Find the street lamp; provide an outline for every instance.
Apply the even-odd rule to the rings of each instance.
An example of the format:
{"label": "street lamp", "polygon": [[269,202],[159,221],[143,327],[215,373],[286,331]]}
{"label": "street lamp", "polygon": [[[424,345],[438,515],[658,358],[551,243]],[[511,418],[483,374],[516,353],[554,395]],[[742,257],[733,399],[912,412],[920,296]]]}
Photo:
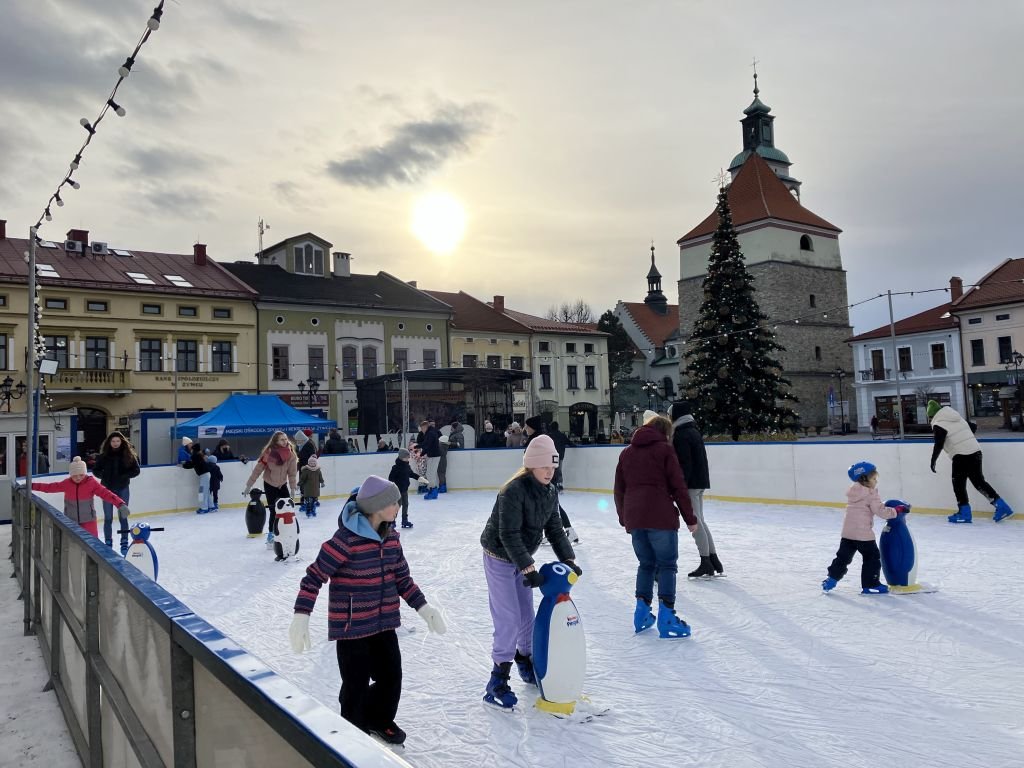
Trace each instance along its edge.
{"label": "street lamp", "polygon": [[1005,363],[1004,369],[1009,373],[1011,366],[1014,372],[1014,381],[1017,392],[1018,408],[1018,428],[1024,429],[1024,403],[1022,403],[1022,390],[1020,378],[1020,368],[1024,360],[1024,354],[1014,350]]}
{"label": "street lamp", "polygon": [[305,392],[308,386],[309,400],[309,409],[314,407],[315,396],[320,386],[319,381],[311,377],[304,382],[300,381],[298,384],[300,394]]}
{"label": "street lamp", "polygon": [[840,430],[841,434],[846,434],[845,415],[843,399],[843,380],[847,374],[842,367],[837,367],[831,374],[833,378],[837,378],[839,382],[839,401],[841,413],[841,419]]}
{"label": "street lamp", "polygon": [[646,381],[640,388],[648,395],[649,407],[652,411],[654,408],[654,404],[653,406],[654,399],[658,394],[658,384],[653,381]]}
{"label": "street lamp", "polygon": [[10,403],[12,399],[19,399],[24,395],[27,387],[24,382],[20,381],[17,386],[13,386],[13,379],[8,375],[0,384],[0,399],[6,403],[8,414],[11,409]]}

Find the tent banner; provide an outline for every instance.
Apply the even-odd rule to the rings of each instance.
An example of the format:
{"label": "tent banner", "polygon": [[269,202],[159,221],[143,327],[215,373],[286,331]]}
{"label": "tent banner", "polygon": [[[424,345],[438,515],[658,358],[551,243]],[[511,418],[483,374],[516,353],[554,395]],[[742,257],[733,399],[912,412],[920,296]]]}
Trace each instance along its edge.
{"label": "tent banner", "polygon": [[200,427],[198,431],[200,437],[208,437],[258,435],[267,435],[277,431],[282,431],[290,436],[297,430],[311,429],[315,431],[336,428],[336,421],[304,424],[266,425],[212,427]]}

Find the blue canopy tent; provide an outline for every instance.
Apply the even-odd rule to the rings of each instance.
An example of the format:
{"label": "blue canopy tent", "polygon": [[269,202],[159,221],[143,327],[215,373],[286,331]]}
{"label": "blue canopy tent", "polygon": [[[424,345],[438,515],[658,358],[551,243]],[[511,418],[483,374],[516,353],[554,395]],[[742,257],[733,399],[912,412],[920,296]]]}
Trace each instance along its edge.
{"label": "blue canopy tent", "polygon": [[321,433],[337,427],[336,421],[317,418],[292,407],[275,395],[269,394],[252,395],[242,394],[232,394],[223,402],[208,413],[177,425],[175,434],[180,437],[186,436],[194,439],[257,436],[269,435],[278,430],[290,435],[298,430],[309,429]]}

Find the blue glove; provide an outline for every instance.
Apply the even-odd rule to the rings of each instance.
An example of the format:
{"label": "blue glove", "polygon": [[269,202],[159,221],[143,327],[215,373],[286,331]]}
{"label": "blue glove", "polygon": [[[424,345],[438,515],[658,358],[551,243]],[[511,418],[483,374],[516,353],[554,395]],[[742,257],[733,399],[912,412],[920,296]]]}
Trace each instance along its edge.
{"label": "blue glove", "polygon": [[910,511],[911,505],[907,502],[896,499],[891,499],[884,502],[885,507],[893,508],[898,513],[906,513]]}

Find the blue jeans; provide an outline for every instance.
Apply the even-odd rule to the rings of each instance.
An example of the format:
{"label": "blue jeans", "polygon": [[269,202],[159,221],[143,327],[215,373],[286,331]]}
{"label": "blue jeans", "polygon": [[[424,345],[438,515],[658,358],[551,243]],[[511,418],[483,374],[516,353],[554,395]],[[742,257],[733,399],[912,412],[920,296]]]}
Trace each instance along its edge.
{"label": "blue jeans", "polygon": [[[103,531],[104,529],[104,541],[108,546],[112,546],[113,538],[112,524],[114,508],[112,503],[103,500],[102,504],[104,516]],[[113,492],[128,505],[130,493],[128,485],[123,488]],[[119,521],[120,525],[119,528],[126,531],[128,527],[128,518],[118,513]],[[120,534],[120,542],[122,547],[127,546],[128,540],[128,535],[127,532]]]}
{"label": "blue jeans", "polygon": [[636,529],[631,532],[633,548],[639,562],[636,580],[636,597],[653,602],[654,577],[656,572],[658,577],[658,597],[670,607],[674,607],[676,588],[678,549],[678,532],[674,530]]}

